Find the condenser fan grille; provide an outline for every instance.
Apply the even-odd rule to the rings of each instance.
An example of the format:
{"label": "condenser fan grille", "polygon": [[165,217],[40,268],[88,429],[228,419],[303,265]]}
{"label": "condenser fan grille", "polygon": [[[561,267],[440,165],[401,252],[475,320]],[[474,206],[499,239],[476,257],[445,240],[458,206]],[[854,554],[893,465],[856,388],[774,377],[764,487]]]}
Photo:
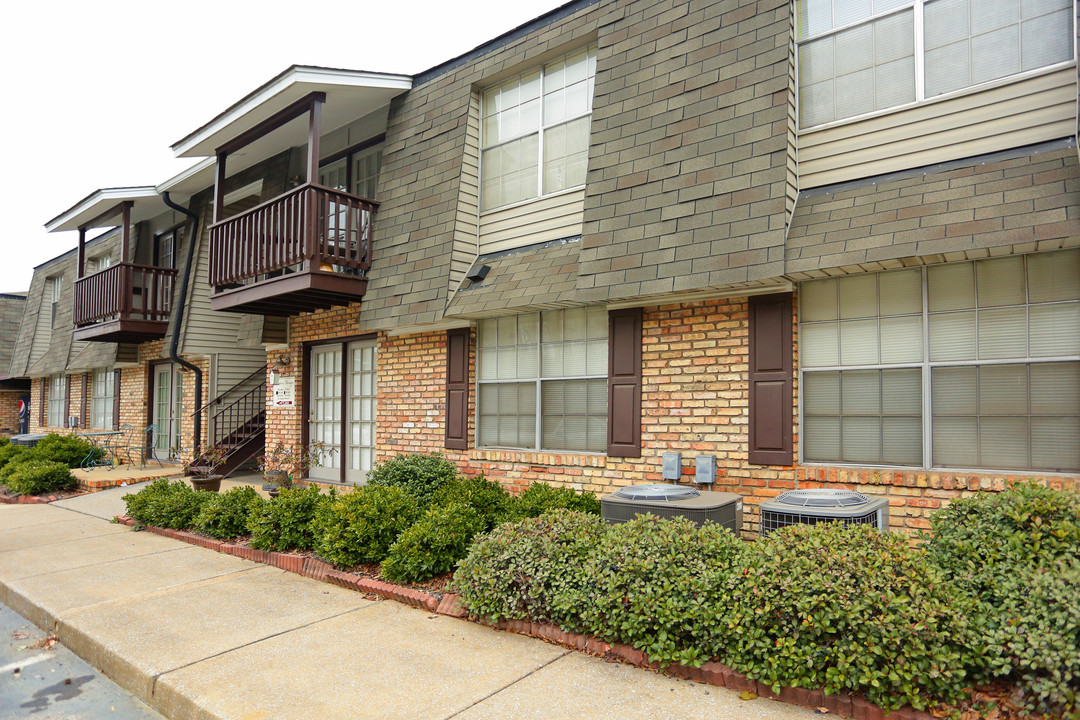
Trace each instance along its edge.
{"label": "condenser fan grille", "polygon": [[851,507],[868,503],[872,499],[858,492],[820,489],[803,489],[789,491],[777,497],[775,502],[798,507]]}
{"label": "condenser fan grille", "polygon": [[616,497],[628,500],[645,500],[659,502],[674,502],[700,496],[700,491],[690,487],[662,484],[645,484],[621,488],[614,493]]}

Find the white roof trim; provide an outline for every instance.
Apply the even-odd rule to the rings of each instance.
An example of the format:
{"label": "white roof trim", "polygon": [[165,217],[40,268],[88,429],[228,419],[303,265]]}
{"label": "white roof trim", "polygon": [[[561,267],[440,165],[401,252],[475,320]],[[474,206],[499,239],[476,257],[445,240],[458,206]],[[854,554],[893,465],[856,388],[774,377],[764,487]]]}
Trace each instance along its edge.
{"label": "white roof trim", "polygon": [[154,186],[135,186],[137,187],[105,188],[95,191],[75,205],[49,221],[45,225],[47,232],[78,229],[78,225],[90,220],[121,202],[149,198],[157,198],[158,194]]}
{"label": "white roof trim", "polygon": [[208,168],[213,166],[216,162],[215,157],[209,157],[201,160],[174,176],[162,182],[155,187],[155,191],[159,193],[168,191],[181,184],[204,171]]}
{"label": "white roof trim", "polygon": [[293,66],[250,94],[203,126],[171,146],[175,156],[182,156],[200,143],[270,100],[291,86],[303,83],[315,85],[349,87],[387,89],[406,91],[412,88],[412,76],[303,66]]}

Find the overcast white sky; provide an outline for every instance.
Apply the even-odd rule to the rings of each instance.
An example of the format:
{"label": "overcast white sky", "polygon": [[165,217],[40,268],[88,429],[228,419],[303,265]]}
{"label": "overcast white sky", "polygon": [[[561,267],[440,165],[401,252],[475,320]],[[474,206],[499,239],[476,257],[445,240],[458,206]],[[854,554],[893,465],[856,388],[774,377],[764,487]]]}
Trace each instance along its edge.
{"label": "overcast white sky", "polygon": [[0,182],[1,228],[0,293],[28,289],[33,267],[76,246],[76,233],[45,233],[43,224],[98,188],[157,184],[194,163],[191,159],[173,159],[169,146],[293,63],[412,75],[447,60],[562,4],[566,0],[443,0],[352,1],[206,0],[166,3],[149,0],[65,0],[11,3],[6,7],[0,46],[2,104],[0,122],[7,151]]}

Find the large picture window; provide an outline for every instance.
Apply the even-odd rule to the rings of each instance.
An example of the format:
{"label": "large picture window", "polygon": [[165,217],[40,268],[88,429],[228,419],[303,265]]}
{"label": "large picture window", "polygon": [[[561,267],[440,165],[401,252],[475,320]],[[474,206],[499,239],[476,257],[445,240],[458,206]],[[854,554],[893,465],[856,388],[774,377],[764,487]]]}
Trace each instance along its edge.
{"label": "large picture window", "polygon": [[607,444],[607,420],[608,319],[604,307],[560,310],[481,320],[478,329],[478,446],[571,451],[604,452]]}
{"label": "large picture window", "polygon": [[481,210],[487,210],[585,185],[588,156],[589,134],[597,48],[591,46],[555,60],[484,91],[482,101]]}
{"label": "large picture window", "polygon": [[96,370],[92,376],[91,401],[91,427],[97,429],[110,429],[114,428],[115,388],[115,373],[105,370]]}
{"label": "large picture window", "polygon": [[1073,0],[799,0],[799,32],[800,126],[806,128],[928,99],[984,83],[1072,60],[1074,56]]}
{"label": "large picture window", "polygon": [[1080,249],[812,281],[801,285],[800,350],[802,400],[802,453],[803,461],[966,469],[1080,471]]}

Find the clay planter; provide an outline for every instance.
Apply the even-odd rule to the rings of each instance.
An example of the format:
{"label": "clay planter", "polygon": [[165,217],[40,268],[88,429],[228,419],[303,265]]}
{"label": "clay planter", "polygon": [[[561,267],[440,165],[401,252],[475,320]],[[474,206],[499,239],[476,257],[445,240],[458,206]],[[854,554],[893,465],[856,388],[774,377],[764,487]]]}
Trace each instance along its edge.
{"label": "clay planter", "polygon": [[191,477],[190,480],[195,491],[218,492],[223,478],[223,475],[212,475],[205,477]]}

